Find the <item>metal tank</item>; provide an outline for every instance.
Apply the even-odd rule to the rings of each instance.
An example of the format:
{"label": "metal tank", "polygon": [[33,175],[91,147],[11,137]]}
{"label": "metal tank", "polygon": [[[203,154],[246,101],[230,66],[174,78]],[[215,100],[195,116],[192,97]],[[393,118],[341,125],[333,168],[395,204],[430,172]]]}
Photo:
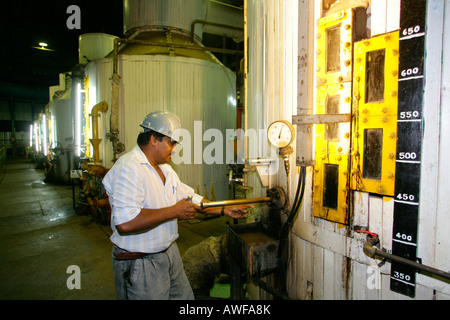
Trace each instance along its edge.
{"label": "metal tank", "polygon": [[181,119],[183,128],[188,130],[181,146],[177,146],[178,154],[173,160],[173,166],[182,180],[208,198],[228,199],[227,157],[233,159],[232,150],[226,134],[227,129],[236,129],[236,76],[231,70],[223,66],[213,54],[202,49],[203,45],[200,39],[202,32],[202,24],[195,27],[194,42],[190,40],[191,21],[206,18],[206,2],[201,0],[189,1],[163,0],[141,1],[124,0],[124,31],[126,38],[116,40],[114,50],[108,57],[91,62],[85,67],[85,74],[88,84],[86,88],[90,108],[103,101],[109,105],[108,111],[98,119],[98,134],[103,140],[99,147],[101,161],[105,167],[110,168],[118,157],[134,147],[140,129],[139,125],[146,115],[155,110],[166,110],[176,113]]}
{"label": "metal tank", "polygon": [[69,74],[61,74],[59,86],[50,87],[50,97],[51,99],[48,105],[48,108],[50,120],[50,126],[49,130],[50,134],[50,144],[49,148],[50,152],[50,158],[53,165],[53,175],[52,180],[65,183],[70,183],[71,153],[73,142],[72,126],[71,91],[71,82]]}
{"label": "metal tank", "polygon": [[109,54],[113,50],[114,44],[114,39],[118,37],[113,35],[102,33],[87,33],[79,36],[79,64],[86,64],[90,62],[98,59],[103,58]]}
{"label": "metal tank", "polygon": [[[155,27],[166,27],[175,28],[183,30],[190,30],[190,26],[193,20],[205,18],[206,14],[206,6],[208,1],[200,0],[183,1],[175,0],[123,0],[123,9],[124,17],[123,22],[125,35],[134,29],[148,26]],[[196,31],[196,35],[201,38],[203,32],[200,28]]]}

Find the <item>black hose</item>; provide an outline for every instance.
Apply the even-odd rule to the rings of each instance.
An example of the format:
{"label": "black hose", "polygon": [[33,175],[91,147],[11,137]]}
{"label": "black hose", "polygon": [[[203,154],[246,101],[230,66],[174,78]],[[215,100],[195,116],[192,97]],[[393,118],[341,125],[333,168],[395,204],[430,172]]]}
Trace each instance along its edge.
{"label": "black hose", "polygon": [[300,172],[298,184],[296,194],[294,200],[294,205],[293,205],[286,221],[281,230],[280,235],[280,244],[278,249],[278,253],[277,258],[281,258],[282,249],[281,240],[284,240],[287,236],[291,225],[297,213],[303,198],[305,186],[305,180],[306,172],[304,167],[301,167],[301,172]]}
{"label": "black hose", "polygon": [[282,258],[282,254],[284,247],[285,241],[287,237],[292,223],[301,205],[304,195],[305,185],[306,169],[302,166],[300,172],[296,194],[294,199],[294,203],[289,214],[287,219],[281,230],[280,235],[277,258],[279,264],[279,268],[281,280],[282,290],[283,295],[287,297],[287,288],[286,284],[287,280],[286,275],[286,264]]}

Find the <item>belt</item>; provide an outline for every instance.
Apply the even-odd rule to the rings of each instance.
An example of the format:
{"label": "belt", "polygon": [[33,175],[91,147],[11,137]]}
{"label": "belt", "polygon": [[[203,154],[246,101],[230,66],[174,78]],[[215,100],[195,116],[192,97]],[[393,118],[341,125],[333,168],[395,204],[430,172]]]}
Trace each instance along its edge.
{"label": "belt", "polygon": [[130,252],[121,252],[116,254],[116,259],[120,261],[125,260],[134,260],[142,258],[151,254],[151,253]]}
{"label": "belt", "polygon": [[[131,252],[124,251],[126,252],[120,252],[115,254],[115,258],[120,261],[127,260],[134,260],[142,258],[147,256],[150,255],[158,254],[166,252],[168,249],[168,248],[164,250],[159,252],[151,253]],[[121,249],[118,247],[117,247],[117,248]]]}

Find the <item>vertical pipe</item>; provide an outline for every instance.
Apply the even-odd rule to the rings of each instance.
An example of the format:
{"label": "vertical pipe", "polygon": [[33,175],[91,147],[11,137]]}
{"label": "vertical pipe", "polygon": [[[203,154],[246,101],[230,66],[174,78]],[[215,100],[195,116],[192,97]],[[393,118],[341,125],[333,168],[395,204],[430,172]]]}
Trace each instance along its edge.
{"label": "vertical pipe", "polygon": [[47,121],[46,116],[44,113],[42,117],[43,137],[43,152],[44,156],[47,156]]}
{"label": "vertical pipe", "polygon": [[116,161],[118,157],[116,156],[125,150],[125,146],[120,142],[119,137],[119,100],[120,82],[120,78],[118,68],[119,64],[118,60],[119,44],[124,41],[124,39],[116,38],[114,40],[114,50],[112,83],[111,96],[111,104],[110,127],[110,132],[107,134],[107,138],[112,142],[113,150],[113,157],[112,162]]}
{"label": "vertical pipe", "polygon": [[[248,13],[247,8],[248,0],[244,0],[244,128],[245,138],[244,142],[245,158],[245,168],[248,169],[248,134],[247,136],[248,128]],[[244,170],[244,186],[248,186],[248,170]]]}
{"label": "vertical pipe", "polygon": [[79,157],[81,154],[81,119],[82,115],[81,106],[81,83],[77,82],[75,86],[75,121],[74,119],[75,127],[75,155]]}
{"label": "vertical pipe", "polygon": [[99,155],[100,153],[99,146],[102,140],[103,139],[99,139],[98,128],[98,117],[102,116],[101,115],[100,112],[105,113],[108,109],[108,105],[104,100],[96,105],[92,108],[92,111],[90,116],[92,117],[92,139],[90,139],[91,144],[93,145],[94,151],[94,160],[96,163],[100,161]]}

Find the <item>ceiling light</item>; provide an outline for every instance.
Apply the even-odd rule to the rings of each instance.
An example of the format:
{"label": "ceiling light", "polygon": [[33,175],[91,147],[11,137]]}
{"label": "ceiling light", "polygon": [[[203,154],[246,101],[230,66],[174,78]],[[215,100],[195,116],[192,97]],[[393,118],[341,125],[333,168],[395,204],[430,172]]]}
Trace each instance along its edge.
{"label": "ceiling light", "polygon": [[34,46],[31,48],[47,51],[55,51],[55,50],[47,48],[48,46],[48,44],[44,42],[39,42],[38,46]]}

